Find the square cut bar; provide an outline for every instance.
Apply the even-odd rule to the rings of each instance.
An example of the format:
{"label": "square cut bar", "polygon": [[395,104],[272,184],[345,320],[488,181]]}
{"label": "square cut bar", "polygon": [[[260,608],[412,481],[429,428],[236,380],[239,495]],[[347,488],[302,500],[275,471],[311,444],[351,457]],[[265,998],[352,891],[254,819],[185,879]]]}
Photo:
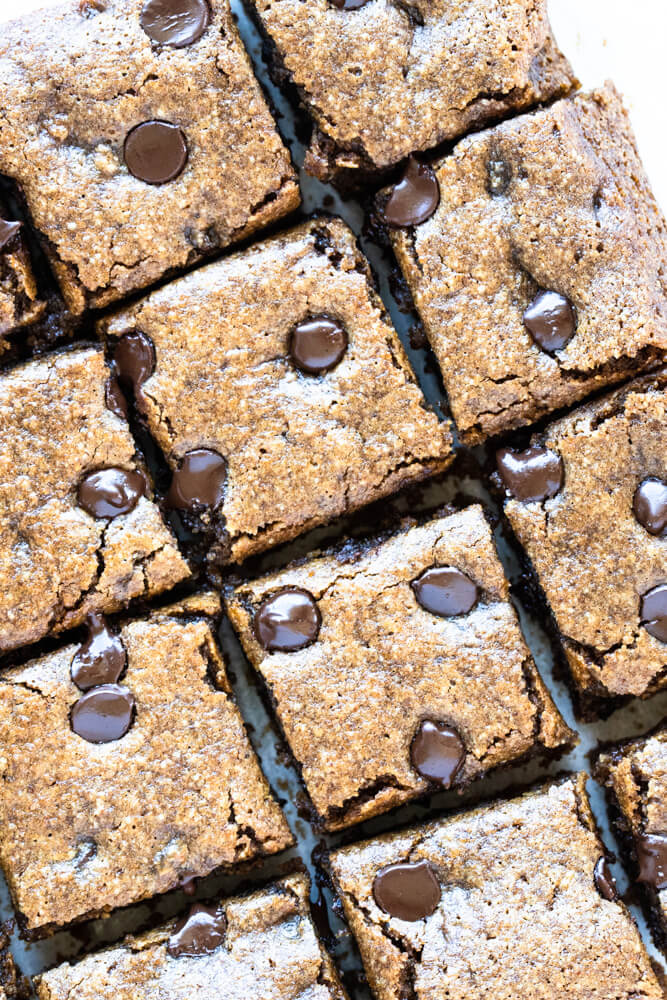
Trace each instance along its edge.
{"label": "square cut bar", "polygon": [[607,785],[612,815],[623,845],[630,860],[634,876],[642,884],[649,907],[653,929],[663,949],[667,949],[667,728],[663,727],[652,735],[605,751],[598,760],[597,777]]}
{"label": "square cut bar", "polygon": [[571,745],[573,738],[547,692],[522,637],[490,531],[480,506],[402,530],[382,542],[348,543],[336,554],[314,559],[240,586],[228,598],[228,611],[249,658],[262,677],[317,814],[327,829],[341,828],[443,787],[461,786],[497,767],[540,753],[558,753]]}
{"label": "square cut bar", "polygon": [[530,1000],[602,1000],[647,1000],[664,996],[641,939],[625,904],[618,899],[585,791],[586,776],[582,774],[523,796],[357,844],[334,853],[330,863],[347,918],[359,944],[366,972],[378,1000],[445,1000],[515,1000],[518,996]]}
{"label": "square cut bar", "polygon": [[88,347],[46,357],[14,368],[0,378],[0,652],[35,642],[48,634],[80,624],[89,612],[118,610],[132,598],[156,594],[188,576],[189,570],[149,493],[147,480],[100,347]]}
{"label": "square cut bar", "polygon": [[328,954],[319,939],[309,911],[309,886],[306,876],[294,874],[248,896],[216,900],[198,911],[197,903],[189,915],[89,956],[71,964],[65,963],[41,975],[36,984],[37,997],[41,1000],[153,1000],[160,997],[212,1000],[347,1000]]}
{"label": "square cut bar", "polygon": [[587,715],[605,714],[630,696],[646,697],[667,685],[667,369],[662,369],[577,410],[546,428],[524,452],[502,449],[498,452],[499,481],[506,491],[505,513],[529,557],[552,610],[582,708]]}
{"label": "square cut bar", "polygon": [[[655,200],[640,161],[628,117],[612,84],[600,90],[571,98],[465,139],[435,167],[429,182],[439,188],[439,204],[430,218],[418,225],[390,229],[393,245],[443,374],[451,408],[462,440],[468,445],[531,422],[642,369],[663,355],[667,345],[667,236],[665,220]],[[379,201],[390,211],[386,193]]]}
{"label": "square cut bar", "polygon": [[0,42],[0,80],[4,106],[12,111],[0,121],[0,171],[18,183],[71,310],[103,306],[193,263],[293,210],[300,203],[295,173],[252,71],[226,0],[190,0],[188,17],[170,18],[165,4],[155,0],[69,0],[5,24]]}
{"label": "square cut bar", "polygon": [[569,92],[576,83],[570,67],[555,44],[548,21],[546,0],[422,0],[410,5],[380,0],[313,0],[306,5],[296,0],[251,0],[255,15],[271,44],[274,76],[280,84],[289,81],[297,87],[302,104],[314,123],[311,145],[306,158],[306,169],[323,179],[357,184],[392,166],[414,151],[425,150],[522,109]]}
{"label": "square cut bar", "polygon": [[341,221],[321,218],[208,266],[154,292],[99,324],[122,375],[133,377],[136,398],[147,425],[175,473],[168,500],[184,511],[191,527],[208,535],[216,563],[236,562],[447,468],[453,456],[450,430],[426,406],[400,342],[374,290],[370,271],[349,229]]}
{"label": "square cut bar", "polygon": [[39,299],[36,280],[33,271],[29,253],[21,229],[21,224],[8,219],[8,213],[3,203],[0,203],[0,364],[12,345],[11,334],[37,320],[44,312],[45,304]]}
{"label": "square cut bar", "polygon": [[25,936],[37,937],[75,921],[105,913],[177,887],[185,881],[275,853],[292,844],[291,834],[262,774],[233,698],[213,632],[220,605],[218,596],[204,593],[122,625],[117,634],[97,615],[90,623],[90,637],[83,646],[71,645],[0,675],[0,859]]}

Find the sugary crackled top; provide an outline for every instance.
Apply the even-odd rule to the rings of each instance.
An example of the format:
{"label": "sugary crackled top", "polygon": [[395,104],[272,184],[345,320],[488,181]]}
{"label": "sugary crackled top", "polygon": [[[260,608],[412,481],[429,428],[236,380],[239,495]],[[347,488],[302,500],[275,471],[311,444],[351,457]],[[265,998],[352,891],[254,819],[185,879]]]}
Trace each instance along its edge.
{"label": "sugary crackled top", "polygon": [[71,646],[0,675],[0,860],[25,927],[30,931],[49,929],[97,912],[104,912],[174,888],[183,879],[205,875],[220,866],[230,866],[288,847],[292,837],[264,779],[230,694],[226,675],[207,618],[187,603],[123,625],[119,635],[128,663],[117,684],[133,698],[134,712],[129,730],[120,739],[96,744],[74,732],[74,706],[109,686],[95,687],[82,695],[70,673],[80,647]]}
{"label": "sugary crackled top", "polygon": [[359,154],[377,168],[389,166],[413,151],[430,148],[508,111],[561,94],[574,84],[570,68],[557,49],[550,31],[545,0],[419,0],[412,4],[374,0],[354,10],[341,10],[342,3],[315,0],[306,7],[297,0],[255,0],[255,6],[264,26],[277,46],[278,54],[298,88],[321,133],[344,150]]}
{"label": "sugary crackled top", "polygon": [[[379,1000],[399,1000],[407,994],[421,1000],[515,1000],[519,996],[532,1000],[555,997],[565,1000],[646,1000],[663,996],[638,932],[622,902],[605,898],[596,887],[594,870],[604,850],[595,832],[583,775],[536,793],[343,849],[332,856],[332,867],[348,919],[358,940],[369,979]],[[430,865],[436,881],[437,906],[429,917],[409,922],[390,915],[379,908],[373,892],[377,873],[390,864],[423,861]]]}
{"label": "sugary crackled top", "polygon": [[78,487],[86,473],[112,466],[136,478],[139,467],[134,442],[124,419],[107,408],[104,396],[109,373],[100,348],[85,348],[44,358],[18,367],[0,377],[0,591],[0,651],[34,642],[50,631],[78,625],[90,611],[116,609],[133,597],[158,593],[190,574],[155,504],[142,494],[131,511],[112,518],[96,518],[79,505]]}
{"label": "sugary crackled top", "polygon": [[[102,323],[104,334],[114,339],[136,330],[152,340],[155,354],[154,374],[141,384],[140,402],[150,429],[174,467],[190,452],[202,448],[217,452],[227,463],[225,494],[218,511],[227,535],[227,556],[236,560],[356,508],[448,465],[452,456],[450,431],[426,407],[401,345],[370,283],[370,273],[349,229],[338,220],[319,219],[211,265],[166,286]],[[330,317],[343,328],[348,344],[331,370],[315,375],[300,370],[290,352],[290,339],[299,323],[318,316]]]}
{"label": "sugary crackled top", "polygon": [[522,545],[526,548],[554,614],[575,679],[581,687],[603,695],[639,695],[664,682],[667,644],[647,629],[642,616],[643,596],[667,583],[667,537],[650,533],[635,512],[635,494],[646,480],[667,484],[667,370],[659,373],[639,380],[599,401],[580,408],[547,428],[539,443],[561,458],[563,485],[555,495],[538,503],[509,498],[504,509]]}
{"label": "sugary crackled top", "polygon": [[[589,95],[581,95],[463,140],[436,168],[441,203],[432,217],[414,229],[393,231],[393,241],[442,370],[455,420],[464,439],[469,442],[533,421],[540,415],[566,405],[667,349],[667,230],[638,157],[629,121],[615,90],[610,86]],[[574,306],[577,330],[563,349],[547,352],[534,341],[523,322],[524,312],[540,290],[556,291]]]}
{"label": "sugary crackled top", "polygon": [[[329,827],[342,826],[387,809],[434,787],[412,764],[412,743],[423,719],[453,727],[464,745],[455,783],[465,782],[495,766],[542,747],[554,748],[567,743],[570,734],[543,685],[524,642],[508,596],[508,586],[492,543],[490,530],[478,506],[402,532],[382,544],[342,550],[341,555],[316,559],[240,586],[228,600],[228,611],[250,658],[265,680],[291,749],[298,762],[314,805]],[[287,588],[304,590],[315,599],[322,623],[312,644],[294,651],[267,650],[258,633],[258,613],[266,598]],[[477,589],[472,609],[452,617],[441,617],[420,606],[411,583],[433,567],[449,567],[466,575]]]}
{"label": "sugary crackled top", "polygon": [[[79,309],[87,302],[100,305],[147,285],[172,268],[179,267],[297,206],[298,190],[288,154],[279,137],[236,30],[227,2],[210,0],[210,22],[201,36],[185,47],[156,43],[142,26],[143,0],[85,0],[59,4],[4,25],[0,47],[0,77],[4,106],[0,121],[0,170],[21,184],[35,225],[45,238],[70,306]],[[129,172],[123,151],[129,131],[151,119],[169,123],[182,129],[188,151],[187,165],[176,179],[160,184],[147,183]]]}

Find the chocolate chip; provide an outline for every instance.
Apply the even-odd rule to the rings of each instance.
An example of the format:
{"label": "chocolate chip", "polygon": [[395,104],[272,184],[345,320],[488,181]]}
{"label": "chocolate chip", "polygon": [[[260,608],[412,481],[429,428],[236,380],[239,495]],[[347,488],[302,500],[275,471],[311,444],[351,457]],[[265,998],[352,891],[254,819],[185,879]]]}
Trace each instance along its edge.
{"label": "chocolate chip", "polygon": [[107,408],[117,416],[126,420],[128,415],[127,404],[116,377],[110,377],[107,381],[105,387],[105,403]]}
{"label": "chocolate chip", "polygon": [[667,584],[661,584],[644,594],[641,603],[641,619],[645,629],[649,634],[663,643],[667,643]]}
{"label": "chocolate chip", "polygon": [[348,343],[347,333],[341,324],[326,315],[321,315],[303,321],[295,326],[291,334],[289,351],[294,364],[303,371],[309,374],[321,374],[335,367],[342,359],[346,351]]}
{"label": "chocolate chip", "polygon": [[421,776],[446,788],[450,787],[465,761],[466,747],[456,729],[441,722],[424,720],[420,725],[412,741],[410,754],[413,767]]}
{"label": "chocolate chip", "polygon": [[359,9],[367,4],[370,0],[331,0],[331,2],[338,10],[355,10]]}
{"label": "chocolate chip", "polygon": [[384,219],[389,225],[397,227],[410,227],[422,223],[432,216],[437,208],[440,198],[439,186],[435,173],[429,165],[420,163],[413,157],[409,157],[403,176],[393,188],[383,210]]}
{"label": "chocolate chip", "polygon": [[125,334],[119,339],[114,351],[113,359],[120,381],[132,388],[136,396],[139,396],[142,385],[154,373],[156,362],[155,348],[152,340],[142,332],[136,331]]}
{"label": "chocolate chip", "polygon": [[572,303],[564,296],[554,291],[540,291],[523,314],[523,321],[534,342],[545,352],[555,352],[565,347],[576,331],[576,315]]}
{"label": "chocolate chip", "polygon": [[416,861],[389,865],[379,871],[374,880],[373,893],[377,905],[392,917],[411,922],[423,919],[434,913],[441,898],[441,889],[432,865],[427,861]]}
{"label": "chocolate chip", "polygon": [[123,673],[127,660],[126,652],[120,637],[110,632],[102,615],[93,613],[88,615],[86,622],[88,630],[88,637],[74,656],[71,667],[72,679],[79,689],[84,691],[99,685],[115,683]]}
{"label": "chocolate chip", "polygon": [[633,500],[633,511],[638,522],[651,534],[657,536],[667,536],[667,483],[655,477],[651,477],[644,480],[636,490]]}
{"label": "chocolate chip", "polygon": [[92,472],[85,476],[78,488],[78,504],[92,516],[96,518],[111,518],[131,512],[136,506],[141,496],[145,495],[146,479],[140,472],[113,467]]}
{"label": "chocolate chip", "polygon": [[18,233],[21,227],[21,223],[16,221],[7,221],[0,218],[0,250],[4,250],[12,240]]}
{"label": "chocolate chip", "polygon": [[185,454],[173,475],[167,501],[173,508],[186,510],[204,507],[215,508],[223,501],[227,474],[227,463],[216,451],[201,448],[193,450]]}
{"label": "chocolate chip", "polygon": [[173,180],[181,174],[188,160],[188,150],[185,135],[178,125],[163,121],[151,120],[142,123],[133,128],[126,136],[124,147],[124,156],[126,165],[131,174],[138,179],[154,185],[160,185]]}
{"label": "chocolate chip", "polygon": [[603,898],[609,901],[615,901],[618,897],[618,893],[615,881],[610,869],[607,860],[603,854],[596,863],[594,870],[594,883],[598,891]]}
{"label": "chocolate chip", "polygon": [[267,651],[296,651],[314,642],[319,634],[321,617],[316,601],[308,591],[299,588],[287,587],[267,598],[261,605],[254,618],[254,631],[259,642]]}
{"label": "chocolate chip", "polygon": [[102,744],[119,740],[128,732],[133,720],[135,705],[134,695],[126,688],[115,684],[106,684],[88,691],[73,705],[70,716],[71,726],[74,733],[90,743]]}
{"label": "chocolate chip", "polygon": [[520,501],[527,502],[541,501],[556,495],[562,487],[563,479],[563,466],[559,455],[546,448],[534,445],[524,451],[518,452],[508,448],[502,448],[496,454],[498,468],[502,481],[509,492]]}
{"label": "chocolate chip", "polygon": [[210,23],[210,10],[206,0],[148,0],[142,10],[140,17],[141,27],[152,40],[159,44],[179,48],[191,45],[200,38]]}
{"label": "chocolate chip", "polygon": [[465,573],[452,567],[433,567],[423,572],[411,585],[418,603],[426,610],[435,615],[446,617],[467,614],[474,606],[478,598],[478,587]]}
{"label": "chocolate chip", "polygon": [[185,956],[196,957],[214,952],[224,941],[227,923],[224,913],[218,909],[200,904],[196,904],[190,908],[189,914],[175,925],[174,929],[168,940],[167,949],[169,955],[174,958]]}
{"label": "chocolate chip", "polygon": [[659,890],[667,888],[667,835],[659,834],[645,834],[636,838],[636,851],[639,864],[639,872],[637,881],[649,884]]}
{"label": "chocolate chip", "polygon": [[494,196],[500,196],[506,193],[511,182],[512,176],[512,171],[510,165],[505,161],[499,158],[493,158],[488,161],[487,167],[488,179],[488,189],[490,194]]}

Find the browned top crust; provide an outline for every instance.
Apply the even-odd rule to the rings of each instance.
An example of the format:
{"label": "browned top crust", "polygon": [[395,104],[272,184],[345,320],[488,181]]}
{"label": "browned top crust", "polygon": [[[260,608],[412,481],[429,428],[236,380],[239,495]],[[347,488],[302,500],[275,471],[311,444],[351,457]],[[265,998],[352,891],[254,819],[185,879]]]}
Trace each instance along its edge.
{"label": "browned top crust", "polygon": [[78,646],[71,646],[0,675],[0,860],[25,931],[42,933],[85,917],[109,911],[174,888],[184,878],[204,876],[220,866],[231,867],[290,846],[292,837],[265,781],[232,698],[224,666],[206,612],[219,612],[219,600],[210,594],[124,624],[119,633],[127,654],[127,669],[120,682],[137,702],[133,726],[120,740],[102,744],[87,742],[70,729],[70,711],[81,695],[69,674]]}
{"label": "browned top crust", "polygon": [[[594,868],[604,851],[595,829],[582,775],[536,792],[340,850],[332,856],[332,868],[348,919],[359,943],[366,971],[378,1000],[398,1000],[411,995],[417,1000],[499,1000],[558,998],[562,1000],[647,1000],[664,996],[640,937],[623,902],[604,899],[594,884]],[[423,859],[431,863],[441,889],[440,901],[431,917],[409,923],[390,916],[379,908],[373,896],[373,882],[379,870],[389,864]]]}
{"label": "browned top crust", "polygon": [[[455,784],[464,784],[493,768],[534,751],[565,746],[573,739],[543,684],[521,634],[488,525],[479,506],[403,531],[381,544],[344,548],[341,554],[315,559],[238,587],[228,600],[228,612],[252,664],[260,671],[315,808],[328,828],[344,827],[434,789],[411,764],[410,745],[422,719],[432,719],[454,727],[465,743],[466,757]],[[287,586],[306,589],[315,598],[323,621],[316,642],[296,652],[267,652],[257,640],[252,622],[265,597]],[[468,575],[479,588],[478,604],[467,614],[452,618],[436,617],[418,604],[410,584],[433,565],[454,567]]]}
{"label": "browned top crust", "polygon": [[[211,25],[195,43],[182,48],[154,44],[139,23],[144,0],[104,0],[92,3],[69,0],[4,25],[0,45],[0,76],[5,111],[0,117],[0,170],[21,184],[35,226],[41,234],[70,308],[80,312],[86,305],[101,306],[153,282],[172,269],[184,267],[294,209],[300,201],[294,171],[259,88],[225,0],[210,0]],[[156,186],[134,177],[124,163],[124,143],[129,130],[150,119],[170,122],[183,130],[188,148],[188,164],[177,179]]]}
{"label": "browned top crust", "polygon": [[101,349],[90,347],[46,357],[17,367],[0,378],[0,591],[0,652],[34,642],[50,632],[80,624],[90,611],[114,611],[136,596],[156,594],[188,576],[190,572],[156,506],[147,496],[141,497],[132,511],[109,520],[91,517],[77,502],[77,489],[84,474],[108,466],[137,471],[141,465],[127,423],[105,406],[105,384],[109,374]]}
{"label": "browned top crust", "polygon": [[[667,229],[639,159],[628,117],[614,88],[610,85],[589,95],[579,95],[464,140],[436,167],[441,203],[433,216],[415,229],[392,231],[393,243],[442,371],[455,421],[465,443],[473,444],[484,438],[533,421],[645,366],[667,349]],[[523,314],[539,290],[555,291],[568,298],[576,310],[576,332],[564,348],[548,354],[535,343],[523,323]]]}
{"label": "browned top crust", "polygon": [[[190,450],[205,448],[218,452],[228,463],[225,498],[214,516],[224,529],[221,559],[236,561],[397,490],[402,485],[446,468],[453,456],[450,430],[427,408],[402,347],[371,284],[370,272],[350,230],[340,220],[316,219],[175,281],[99,324],[104,337],[116,338],[136,329],[154,341],[156,361],[155,372],[142,386],[141,401],[148,426],[174,468]],[[289,352],[290,335],[298,322],[322,314],[335,318],[347,330],[348,348],[337,366],[320,376],[307,375],[295,366]]]}
{"label": "browned top crust", "polygon": [[428,149],[506,114],[567,93],[576,82],[570,67],[556,46],[548,22],[545,0],[417,0],[412,4],[375,0],[356,10],[342,10],[328,0],[313,0],[307,6],[297,0],[253,0],[259,19],[276,46],[278,60],[297,87],[317,129],[305,167],[325,179],[341,170],[385,169],[414,151]]}
{"label": "browned top crust", "polygon": [[667,482],[667,368],[638,380],[550,425],[539,441],[559,455],[564,467],[564,485],[553,498],[528,504],[512,498],[505,503],[505,513],[532,562],[555,617],[576,684],[583,693],[598,698],[649,694],[666,685],[667,646],[641,625],[641,599],[649,590],[667,583],[667,539],[649,534],[633,513],[633,497],[639,485],[651,476]]}

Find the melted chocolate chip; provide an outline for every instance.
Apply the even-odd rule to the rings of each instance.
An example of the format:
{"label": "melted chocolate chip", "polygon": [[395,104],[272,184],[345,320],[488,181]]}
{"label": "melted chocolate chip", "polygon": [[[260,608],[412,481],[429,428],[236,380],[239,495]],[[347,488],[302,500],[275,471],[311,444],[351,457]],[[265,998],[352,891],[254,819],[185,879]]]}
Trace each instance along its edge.
{"label": "melted chocolate chip", "polygon": [[598,860],[594,869],[594,883],[598,891],[603,898],[609,901],[615,901],[618,897],[618,892],[614,878],[612,874],[604,854]]}
{"label": "melted chocolate chip", "polygon": [[359,9],[367,4],[370,0],[331,0],[331,2],[338,10],[355,10]]}
{"label": "melted chocolate chip", "polygon": [[636,838],[636,851],[639,864],[639,872],[637,881],[649,884],[659,890],[667,888],[667,835],[659,834],[645,834]]}
{"label": "melted chocolate chip", "polygon": [[467,614],[474,606],[478,598],[478,587],[465,573],[452,567],[432,567],[424,572],[411,583],[417,601],[425,610],[442,617],[447,617]]}
{"label": "melted chocolate chip", "polygon": [[168,940],[167,949],[169,955],[174,958],[185,956],[194,957],[212,953],[223,943],[227,924],[224,913],[217,908],[205,906],[201,904],[196,904],[190,908],[189,914],[175,925],[174,929]]}
{"label": "melted chocolate chip", "polygon": [[140,24],[145,33],[156,43],[177,48],[189,46],[200,38],[210,23],[210,10],[206,0],[149,0],[143,7],[140,17]]}
{"label": "melted chocolate chip", "polygon": [[510,165],[505,161],[499,158],[494,158],[489,160],[487,165],[488,181],[488,189],[490,194],[494,196],[500,196],[506,193],[511,182],[512,176],[512,171]]}
{"label": "melted chocolate chip", "polygon": [[21,227],[21,223],[16,221],[7,221],[0,218],[0,250],[4,250],[18,233]]}
{"label": "melted chocolate chip", "polygon": [[107,381],[105,387],[105,403],[107,408],[117,416],[123,419],[127,419],[128,413],[127,404],[116,377],[110,377]]}
{"label": "melted chocolate chip", "polygon": [[227,463],[217,452],[207,449],[195,449],[185,454],[173,476],[167,502],[175,509],[186,510],[204,507],[215,508],[223,501],[227,476]]}
{"label": "melted chocolate chip", "polygon": [[254,631],[259,642],[268,651],[296,651],[314,642],[319,634],[321,617],[316,601],[310,593],[303,589],[288,587],[272,595],[261,604],[254,618]]}
{"label": "melted chocolate chip", "polygon": [[169,182],[179,176],[187,163],[188,151],[185,135],[178,125],[163,121],[151,120],[142,123],[133,128],[126,136],[124,147],[124,159],[129,172],[138,179],[150,184],[159,185]]}
{"label": "melted chocolate chip", "polygon": [[638,522],[651,534],[657,536],[667,536],[667,483],[657,478],[651,477],[643,481],[636,490],[633,500],[633,511]]}
{"label": "melted chocolate chip", "polygon": [[111,467],[89,473],[81,482],[78,489],[78,505],[95,518],[111,518],[131,512],[145,493],[147,481],[141,472]]}
{"label": "melted chocolate chip", "polygon": [[543,447],[533,445],[524,451],[518,452],[508,448],[500,449],[496,455],[498,468],[502,481],[509,492],[520,501],[527,502],[541,501],[556,495],[562,487],[563,479],[563,468],[561,459],[555,452]]}
{"label": "melted chocolate chip", "polygon": [[71,667],[72,679],[79,689],[84,691],[99,685],[116,683],[124,671],[127,661],[126,652],[120,637],[112,634],[107,627],[104,617],[94,613],[87,616],[86,623],[88,630],[88,637],[74,656]]}
{"label": "melted chocolate chip", "polygon": [[437,208],[440,198],[439,185],[435,174],[429,165],[420,163],[411,156],[408,161],[402,178],[393,188],[383,210],[384,219],[389,225],[397,227],[409,227],[418,225],[431,217]]}
{"label": "melted chocolate chip", "polygon": [[663,643],[667,643],[667,584],[661,584],[644,594],[641,603],[641,617],[643,626],[648,633]]}
{"label": "melted chocolate chip", "polygon": [[155,369],[156,360],[154,344],[148,336],[141,332],[136,331],[124,335],[119,339],[114,352],[114,362],[120,381],[130,386],[138,396],[144,382],[150,377]]}
{"label": "melted chocolate chip", "polygon": [[348,343],[347,333],[340,323],[324,314],[303,321],[294,327],[290,340],[289,352],[294,364],[303,371],[309,374],[322,374],[334,368],[342,359],[346,351]]}
{"label": "melted chocolate chip", "polygon": [[465,761],[466,747],[456,729],[441,722],[424,720],[415,734],[411,746],[410,754],[413,767],[421,776],[446,788],[450,787]]}
{"label": "melted chocolate chip", "polygon": [[555,352],[565,347],[576,331],[576,315],[573,305],[565,296],[553,291],[541,291],[523,314],[523,321],[534,342],[545,352]]}
{"label": "melted chocolate chip", "polygon": [[376,903],[383,911],[398,919],[413,922],[434,914],[441,897],[441,889],[433,867],[428,861],[419,861],[393,864],[380,870],[374,879],[373,892]]}
{"label": "melted chocolate chip", "polygon": [[135,705],[134,695],[126,688],[115,684],[106,684],[94,688],[82,696],[73,706],[70,715],[71,729],[80,737],[90,743],[102,744],[119,740],[128,732],[133,721]]}

